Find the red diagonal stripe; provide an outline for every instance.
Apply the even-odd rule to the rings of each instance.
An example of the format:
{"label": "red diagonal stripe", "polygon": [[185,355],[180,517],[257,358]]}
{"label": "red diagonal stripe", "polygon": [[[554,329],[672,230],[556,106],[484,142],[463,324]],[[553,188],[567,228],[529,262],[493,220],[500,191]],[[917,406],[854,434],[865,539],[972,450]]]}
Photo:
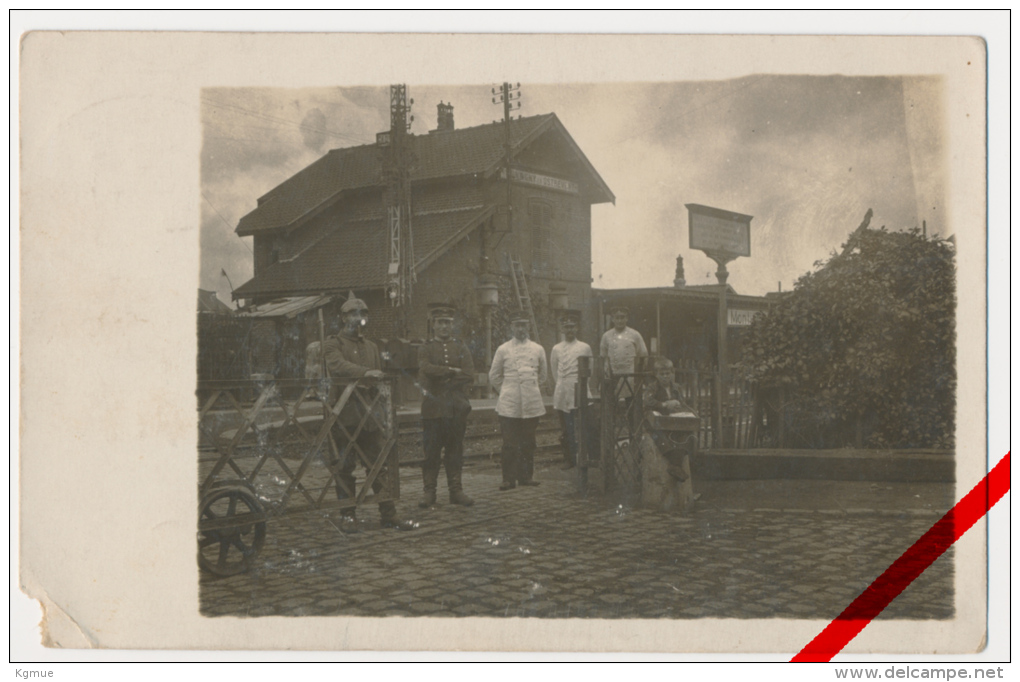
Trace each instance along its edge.
{"label": "red diagonal stripe", "polygon": [[981,481],[906,551],[816,637],[793,658],[790,662],[828,662],[838,653],[899,594],[981,518],[1003,497],[1010,487],[1010,452]]}

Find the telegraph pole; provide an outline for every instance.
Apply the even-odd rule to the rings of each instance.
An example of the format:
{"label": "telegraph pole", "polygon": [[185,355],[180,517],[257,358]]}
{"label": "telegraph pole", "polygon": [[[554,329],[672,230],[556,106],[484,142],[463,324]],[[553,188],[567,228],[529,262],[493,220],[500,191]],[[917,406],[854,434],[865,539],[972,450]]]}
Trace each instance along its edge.
{"label": "telegraph pole", "polygon": [[511,172],[512,156],[511,122],[514,109],[519,112],[521,106],[520,97],[521,99],[520,83],[512,84],[505,81],[500,88],[498,95],[496,89],[492,89],[493,96],[492,100],[493,104],[502,103],[504,115],[503,121],[504,125],[504,171],[506,179],[506,233],[512,232],[512,198],[511,194],[512,184]]}
{"label": "telegraph pole", "polygon": [[413,260],[413,241],[411,227],[411,211],[409,170],[411,158],[408,132],[414,119],[410,112],[414,99],[408,100],[406,84],[390,85],[390,152],[387,171],[391,197],[388,208],[390,247],[388,295],[393,306],[402,308],[400,316],[400,335],[406,338],[408,329],[406,307],[410,302],[412,284],[416,278]]}

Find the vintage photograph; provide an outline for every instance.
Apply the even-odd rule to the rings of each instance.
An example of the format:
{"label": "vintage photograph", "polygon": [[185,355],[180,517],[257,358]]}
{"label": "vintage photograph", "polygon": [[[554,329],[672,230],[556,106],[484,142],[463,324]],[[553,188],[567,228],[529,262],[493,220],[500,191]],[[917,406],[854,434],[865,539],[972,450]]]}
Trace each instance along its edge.
{"label": "vintage photograph", "polygon": [[[386,87],[211,87],[201,90],[201,264],[198,297],[198,608],[203,616],[331,616],[583,619],[834,619],[954,504],[956,397],[956,229],[947,216],[946,91],[940,76],[750,75],[737,78],[650,83],[396,83]],[[879,619],[951,620],[955,611],[954,552],[950,549],[885,609]]]}
{"label": "vintage photograph", "polygon": [[20,44],[20,394],[16,475],[18,599],[29,606],[27,636],[47,659],[82,651],[200,652],[218,661],[299,653],[330,660],[453,652],[518,656],[755,656],[787,661],[834,622],[862,624],[840,655],[969,655],[987,646],[1003,587],[992,513],[964,531],[953,515],[899,594],[881,577],[980,482],[1009,447],[988,425],[1006,402],[988,398],[1002,373],[986,325],[1001,324],[1005,286],[990,286],[988,253],[1009,267],[988,213],[986,46],[975,37],[524,34],[364,33],[323,25],[313,33],[30,31]]}

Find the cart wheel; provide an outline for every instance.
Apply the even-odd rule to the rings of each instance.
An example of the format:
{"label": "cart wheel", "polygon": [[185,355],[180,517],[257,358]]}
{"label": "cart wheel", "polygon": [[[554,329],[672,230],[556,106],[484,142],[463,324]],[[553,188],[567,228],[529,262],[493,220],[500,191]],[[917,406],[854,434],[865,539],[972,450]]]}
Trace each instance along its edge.
{"label": "cart wheel", "polygon": [[202,500],[199,507],[198,558],[201,568],[220,576],[230,576],[248,571],[264,544],[266,533],[266,514],[251,487],[246,482],[238,481],[215,484]]}

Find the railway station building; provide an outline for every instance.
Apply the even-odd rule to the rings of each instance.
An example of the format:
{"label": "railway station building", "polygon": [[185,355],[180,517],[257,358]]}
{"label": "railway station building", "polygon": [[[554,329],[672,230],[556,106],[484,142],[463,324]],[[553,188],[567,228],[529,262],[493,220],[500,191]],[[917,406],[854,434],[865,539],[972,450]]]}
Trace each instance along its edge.
{"label": "railway station building", "polygon": [[[461,326],[455,333],[471,347],[478,368],[488,367],[487,347],[491,350],[508,337],[508,314],[523,304],[531,307],[539,341],[548,351],[558,340],[556,308],[593,309],[591,262],[591,204],[615,202],[615,196],[554,113],[513,119],[508,127],[502,122],[456,129],[452,105],[440,103],[436,130],[402,138],[409,155],[410,220],[405,222],[412,260],[409,296],[403,305],[393,305],[390,219],[393,194],[387,164],[391,134],[379,133],[376,143],[333,150],[259,198],[255,208],[240,219],[235,233],[254,238],[254,277],[233,291],[243,316],[254,316],[263,332],[252,334],[264,344],[281,337],[297,337],[291,347],[319,339],[317,308],[322,309],[328,335],[337,331],[340,305],[351,290],[371,308],[370,337],[380,340],[392,369],[409,369],[417,355],[412,343],[428,338],[427,305],[435,300],[452,303],[460,310]],[[282,376],[300,375],[300,363],[277,360],[251,370]],[[595,315],[587,315],[585,337],[595,336]],[[510,179],[506,171],[506,133],[511,143]],[[279,357],[279,348],[254,354],[266,358]]]}

